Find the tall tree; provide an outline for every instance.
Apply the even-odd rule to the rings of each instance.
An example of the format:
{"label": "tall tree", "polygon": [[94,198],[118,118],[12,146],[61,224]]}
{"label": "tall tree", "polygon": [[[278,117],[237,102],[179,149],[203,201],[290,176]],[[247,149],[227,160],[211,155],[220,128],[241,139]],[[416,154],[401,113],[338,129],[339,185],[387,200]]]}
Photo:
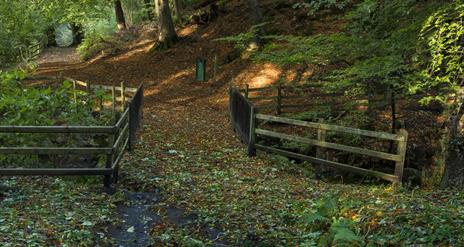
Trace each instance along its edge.
{"label": "tall tree", "polygon": [[126,23],[123,10],[122,7],[121,1],[119,0],[115,0],[114,3],[115,12],[117,24],[118,30],[122,30],[126,29]]}
{"label": "tall tree", "polygon": [[462,102],[457,111],[451,116],[449,120],[445,123],[446,127],[444,143],[441,145],[446,145],[444,153],[445,168],[443,176],[441,183],[441,188],[451,187],[455,186],[456,187],[464,188],[464,139],[462,122],[461,122],[464,115],[464,105]]}
{"label": "tall tree", "polygon": [[160,5],[162,4],[159,2],[163,0],[154,0],[155,2],[155,14],[158,19],[160,18]]}
{"label": "tall tree", "polygon": [[255,25],[258,25],[262,23],[263,15],[262,16],[262,11],[259,3],[258,0],[248,0],[248,4],[254,27],[253,33],[254,33],[253,39],[250,43],[248,47],[251,50],[256,50],[260,48],[261,42],[260,36],[262,35],[262,31],[261,27]]}
{"label": "tall tree", "polygon": [[180,1],[178,0],[173,0],[174,12],[178,22],[182,22],[182,6]]}
{"label": "tall tree", "polygon": [[156,3],[159,10],[159,27],[160,31],[158,41],[157,49],[161,50],[169,48],[174,43],[178,40],[178,36],[177,36],[172,18],[171,11],[169,5],[169,0],[156,0]]}
{"label": "tall tree", "polygon": [[153,15],[154,13],[152,7],[153,7],[152,5],[152,1],[150,0],[144,0],[144,7],[147,12],[147,17],[146,17],[148,20],[153,21],[154,19],[154,15]]}

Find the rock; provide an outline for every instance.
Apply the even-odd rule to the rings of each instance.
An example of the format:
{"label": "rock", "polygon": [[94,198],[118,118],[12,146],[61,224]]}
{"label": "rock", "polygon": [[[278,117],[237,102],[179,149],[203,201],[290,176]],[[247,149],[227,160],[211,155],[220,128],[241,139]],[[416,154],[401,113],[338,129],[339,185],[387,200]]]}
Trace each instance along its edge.
{"label": "rock", "polygon": [[55,28],[55,40],[58,46],[61,47],[67,47],[71,46],[74,42],[74,34],[72,26],[68,23],[63,23],[65,24],[61,24]]}

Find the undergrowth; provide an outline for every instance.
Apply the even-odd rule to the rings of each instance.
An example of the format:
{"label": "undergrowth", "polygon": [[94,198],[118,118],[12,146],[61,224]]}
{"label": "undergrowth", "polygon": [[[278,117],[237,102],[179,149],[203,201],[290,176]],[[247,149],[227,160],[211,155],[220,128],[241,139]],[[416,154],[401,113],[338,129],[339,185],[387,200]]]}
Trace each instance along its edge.
{"label": "undergrowth", "polygon": [[[25,85],[20,81],[25,78],[25,73],[21,71],[0,73],[0,125],[13,126],[61,126],[65,125],[84,126],[98,126],[111,124],[114,119],[112,112],[103,109],[97,113],[94,110],[99,106],[96,99],[106,97],[104,92],[97,90],[95,94],[90,101],[87,92],[80,90],[76,90],[76,101],[74,101],[74,92],[71,83],[66,81],[56,89],[50,86],[36,88]],[[31,134],[21,133],[2,133],[0,136],[0,142],[3,147],[18,147],[27,146],[32,147],[99,146],[99,139],[91,136],[68,134],[39,134],[35,133]],[[0,166],[18,165],[19,164],[24,167],[39,163],[47,163],[42,156],[36,155],[26,155],[22,156],[14,155],[0,155]]]}
{"label": "undergrowth", "polygon": [[[401,0],[387,1],[365,0],[350,6],[342,17],[345,23],[343,31],[333,34],[319,34],[308,36],[276,35],[266,35],[261,38],[267,42],[263,48],[253,54],[252,59],[257,62],[269,62],[280,65],[311,64],[319,71],[311,78],[325,81],[325,88],[332,92],[343,92],[352,96],[367,98],[369,94],[379,92],[393,92],[397,98],[411,98],[416,94],[420,99],[414,103],[429,104],[441,104],[442,109],[437,114],[447,119],[461,102],[456,96],[463,86],[464,48],[463,14],[464,2],[460,0],[454,1],[429,1]],[[249,32],[222,39],[236,44],[237,48],[243,48],[250,40],[254,30]],[[322,8],[333,8],[338,2],[344,6],[344,1],[313,1],[302,5],[315,9]],[[369,118],[371,127],[385,123],[373,122],[379,117],[366,114],[365,118]],[[354,121],[348,125],[354,125],[359,114],[354,111],[348,111]],[[436,150],[436,155],[441,155],[442,150]],[[335,5],[331,7],[325,7],[324,3]],[[418,169],[422,169],[425,164],[419,164]],[[432,137],[419,136],[424,139]]]}

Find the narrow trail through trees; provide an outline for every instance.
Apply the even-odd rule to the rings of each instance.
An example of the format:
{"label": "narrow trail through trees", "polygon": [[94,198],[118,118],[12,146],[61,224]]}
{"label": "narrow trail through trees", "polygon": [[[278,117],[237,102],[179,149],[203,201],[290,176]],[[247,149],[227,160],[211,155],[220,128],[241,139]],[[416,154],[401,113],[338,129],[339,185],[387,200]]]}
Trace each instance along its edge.
{"label": "narrow trail through trees", "polygon": [[[172,166],[172,162],[189,163],[189,160],[177,160],[183,157],[194,157],[199,154],[208,157],[210,153],[241,148],[240,143],[229,126],[227,109],[228,105],[228,84],[194,83],[193,68],[195,56],[185,43],[182,46],[187,48],[177,52],[186,54],[182,56],[169,54],[173,51],[167,51],[163,58],[157,58],[159,54],[154,55],[141,51],[129,57],[124,54],[87,63],[76,63],[75,57],[69,49],[59,50],[54,49],[45,52],[42,57],[55,57],[53,63],[43,63],[49,59],[40,60],[38,75],[61,75],[95,83],[107,83],[123,81],[129,85],[136,85],[143,82],[146,87],[145,94],[143,125],[141,131],[141,144],[136,149],[138,154],[128,159],[140,156],[144,159],[155,159],[155,165],[142,172],[148,174],[149,179],[159,176],[172,176],[171,172],[163,168]],[[117,186],[131,191],[126,192],[126,203],[118,207],[118,213],[121,223],[119,227],[109,229],[108,233],[115,241],[117,246],[138,246],[149,243],[151,228],[164,224],[179,225],[188,225],[193,218],[183,212],[194,210],[187,205],[179,205],[159,205],[159,198],[148,198],[158,188],[140,189],[135,186],[131,187],[132,180],[123,176],[138,176],[122,168],[122,181]],[[210,239],[214,242],[222,232],[215,229],[203,227],[204,231],[211,235]],[[166,221],[153,212],[157,207],[163,209],[166,213]],[[214,166],[218,161],[212,158],[209,162]],[[170,197],[161,191],[159,197]]]}

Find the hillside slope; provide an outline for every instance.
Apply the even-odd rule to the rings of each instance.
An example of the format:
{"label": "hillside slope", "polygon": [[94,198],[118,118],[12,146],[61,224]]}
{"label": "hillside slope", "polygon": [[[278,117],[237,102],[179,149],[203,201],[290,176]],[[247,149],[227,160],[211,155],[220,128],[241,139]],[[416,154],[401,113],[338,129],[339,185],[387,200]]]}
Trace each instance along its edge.
{"label": "hillside slope", "polygon": [[[126,83],[133,86],[145,84],[144,120],[139,143],[134,152],[126,156],[121,169],[121,180],[116,189],[159,194],[160,198],[149,202],[146,206],[161,217],[149,232],[153,238],[153,246],[308,246],[419,245],[423,244],[460,246],[464,244],[461,225],[464,221],[464,196],[463,192],[445,191],[430,192],[418,189],[400,189],[384,184],[363,182],[344,184],[340,176],[331,181],[315,180],[311,164],[296,164],[282,157],[261,154],[254,158],[248,158],[242,145],[230,127],[228,116],[228,90],[231,85],[265,86],[278,81],[283,71],[290,75],[298,67],[283,68],[271,63],[254,63],[248,59],[241,59],[231,44],[216,39],[248,31],[250,27],[247,21],[248,12],[245,1],[235,0],[226,4],[218,19],[207,25],[188,25],[177,30],[182,40],[172,48],[161,52],[150,52],[156,37],[147,37],[117,53],[98,57],[88,62],[62,61],[40,64],[38,75],[56,76],[62,75],[99,84]],[[26,242],[15,237],[20,236],[43,245],[57,245],[82,241],[65,237],[71,230],[83,239],[99,239],[111,225],[107,217],[118,215],[115,204],[130,204],[120,196],[99,195],[95,185],[80,184],[74,187],[77,181],[48,178],[31,181],[27,179],[9,180],[11,184],[17,185],[22,196],[20,200],[5,200],[6,210],[0,211],[0,223],[7,222],[14,229],[26,229],[34,234],[18,233],[7,235],[10,228],[0,226],[0,243],[10,241],[19,246]],[[265,16],[275,22],[270,31],[289,34],[330,33],[339,31],[343,21],[333,16],[325,16],[323,20],[315,20],[292,8],[291,1],[263,1]],[[194,81],[196,57],[206,58],[209,65],[208,75],[212,74],[211,64],[216,55],[219,62],[218,75],[204,83]],[[73,211],[78,215],[93,215],[96,222],[73,222]],[[56,207],[68,213],[51,218],[49,222],[39,219],[54,214]],[[180,221],[172,216],[173,212],[183,215]],[[64,227],[53,227],[64,222],[72,222]],[[81,209],[75,209],[75,204],[85,202]],[[28,212],[17,220],[18,211]],[[92,230],[80,235],[82,228]],[[34,190],[29,189],[30,183],[35,183]],[[56,196],[50,196],[48,190],[52,190]],[[35,207],[38,200],[41,207]]]}

